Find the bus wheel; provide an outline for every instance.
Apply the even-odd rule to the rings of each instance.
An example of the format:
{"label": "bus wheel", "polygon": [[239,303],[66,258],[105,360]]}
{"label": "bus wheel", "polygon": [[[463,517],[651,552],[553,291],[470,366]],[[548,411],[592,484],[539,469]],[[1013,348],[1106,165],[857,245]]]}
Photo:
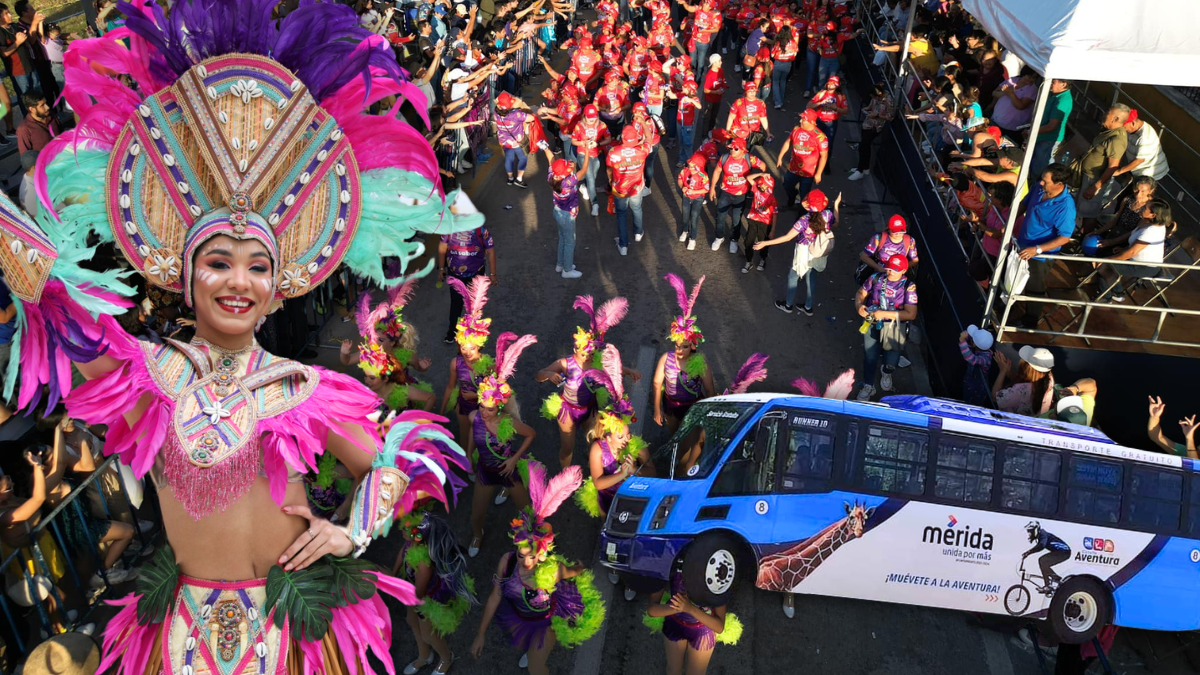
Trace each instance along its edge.
{"label": "bus wheel", "polygon": [[1030,592],[1024,585],[1018,584],[1009,588],[1004,597],[1004,604],[1005,608],[1011,615],[1018,616],[1024,614],[1030,604],[1031,596]]}
{"label": "bus wheel", "polygon": [[1111,599],[1106,590],[1093,579],[1086,577],[1076,577],[1067,580],[1059,586],[1051,602],[1049,618],[1055,633],[1061,642],[1076,644],[1086,643],[1094,638],[1108,621],[1111,613]]}
{"label": "bus wheel", "polygon": [[740,545],[737,541],[727,535],[716,533],[703,536],[689,546],[684,555],[683,568],[683,577],[686,590],[690,598],[698,604],[716,607],[726,605],[731,598],[736,584],[737,577],[741,572],[738,566]]}

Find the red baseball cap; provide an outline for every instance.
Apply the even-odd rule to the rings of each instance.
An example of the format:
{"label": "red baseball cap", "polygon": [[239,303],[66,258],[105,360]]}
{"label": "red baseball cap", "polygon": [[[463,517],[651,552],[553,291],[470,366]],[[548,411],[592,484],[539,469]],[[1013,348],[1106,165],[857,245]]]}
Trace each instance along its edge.
{"label": "red baseball cap", "polygon": [[699,168],[703,168],[707,164],[707,159],[701,152],[696,152],[688,159],[688,163],[694,165]]}
{"label": "red baseball cap", "polygon": [[622,140],[626,143],[635,143],[641,140],[641,135],[637,129],[633,126],[626,126],[622,132]]}
{"label": "red baseball cap", "polygon": [[800,114],[801,122],[815,123],[819,117],[817,112],[813,109],[804,109]]}
{"label": "red baseball cap", "polygon": [[746,141],[739,137],[735,137],[729,144],[729,148],[732,150],[736,149],[738,150],[745,151],[747,148]]}
{"label": "red baseball cap", "polygon": [[895,271],[903,273],[907,271],[909,267],[909,263],[908,258],[902,255],[896,254],[889,258],[886,265],[886,269],[890,271]]}
{"label": "red baseball cap", "polygon": [[770,174],[763,173],[758,176],[757,183],[761,191],[769,193],[774,190],[774,179]]}
{"label": "red baseball cap", "polygon": [[827,85],[831,83],[835,86],[840,86],[840,76],[834,75],[828,78],[826,82]]}
{"label": "red baseball cap", "polygon": [[907,227],[905,219],[900,214],[895,214],[889,218],[887,227],[889,232],[906,232]]}
{"label": "red baseball cap", "polygon": [[648,110],[646,104],[643,102],[636,102],[632,107],[632,112],[636,114],[637,113],[647,114]]}
{"label": "red baseball cap", "polygon": [[757,60],[770,60],[770,51],[767,47],[763,46],[758,49],[755,56]]}
{"label": "red baseball cap", "polygon": [[820,189],[814,189],[807,194],[804,200],[810,210],[819,211],[825,210],[828,205],[828,198]]}
{"label": "red baseball cap", "polygon": [[598,119],[598,108],[593,104],[589,104],[584,107],[583,114],[585,118],[590,119]]}
{"label": "red baseball cap", "polygon": [[551,166],[551,172],[554,177],[558,179],[562,179],[572,173],[573,164],[567,160],[562,158],[559,158],[554,161]]}
{"label": "red baseball cap", "polygon": [[497,106],[503,108],[511,108],[513,104],[513,97],[507,92],[501,92],[497,98]]}

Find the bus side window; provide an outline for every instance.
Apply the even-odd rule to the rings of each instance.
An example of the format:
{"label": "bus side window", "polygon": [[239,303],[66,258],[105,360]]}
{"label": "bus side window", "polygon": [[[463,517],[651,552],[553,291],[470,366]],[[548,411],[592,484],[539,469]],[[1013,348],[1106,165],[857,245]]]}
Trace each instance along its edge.
{"label": "bus side window", "polygon": [[845,456],[844,465],[845,473],[839,479],[848,482],[853,482],[857,480],[859,467],[861,466],[862,450],[859,446],[859,423],[855,421],[851,421],[847,426],[846,436],[844,450]]}
{"label": "bus side window", "polygon": [[782,492],[814,492],[828,489],[833,467],[833,455],[834,435],[792,426],[789,431],[787,450],[784,463],[782,487]]}
{"label": "bus side window", "polygon": [[1131,465],[1131,478],[1129,524],[1154,529],[1177,530],[1180,522],[1180,504],[1182,496],[1182,475],[1178,473]]}
{"label": "bus side window", "polygon": [[[772,492],[775,486],[775,469],[780,419],[775,417],[761,419],[754,434],[747,434],[742,443],[729,457],[722,468],[712,488],[712,496],[723,496],[764,494]],[[756,455],[761,455],[761,462],[756,460]]]}
{"label": "bus side window", "polygon": [[1118,463],[1109,462],[1079,455],[1070,458],[1067,487],[1066,504],[1066,515],[1075,518],[1115,524],[1120,520],[1123,479],[1123,466]]}
{"label": "bus side window", "polygon": [[1014,445],[1006,447],[1001,487],[1002,509],[1029,512],[1046,515],[1053,514],[1057,509],[1061,462],[1061,456],[1057,453],[1037,450]]}
{"label": "bus side window", "polygon": [[895,428],[868,425],[861,470],[856,479],[858,484],[868,489],[910,495],[924,495],[928,445],[927,434],[900,430]]}
{"label": "bus side window", "polygon": [[995,460],[995,449],[993,445],[982,441],[955,436],[943,433],[938,442],[935,495],[942,498],[977,504],[986,504],[991,501]]}
{"label": "bus side window", "polygon": [[1188,519],[1188,533],[1194,535],[1200,534],[1200,480],[1197,480],[1194,473],[1189,480],[1190,485],[1189,496]]}

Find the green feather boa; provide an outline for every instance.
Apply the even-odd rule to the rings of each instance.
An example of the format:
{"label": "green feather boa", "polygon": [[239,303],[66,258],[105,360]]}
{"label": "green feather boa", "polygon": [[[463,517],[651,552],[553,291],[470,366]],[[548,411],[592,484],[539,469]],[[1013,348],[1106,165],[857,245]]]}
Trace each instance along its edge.
{"label": "green feather boa", "polygon": [[501,444],[506,444],[512,439],[515,433],[514,423],[510,416],[503,416],[500,420],[497,426],[496,437]]}
{"label": "green feather boa", "polygon": [[[445,636],[455,632],[470,608],[470,601],[466,597],[456,596],[446,602],[440,603],[425,599],[421,605],[417,606],[418,613],[424,618],[429,621],[435,633],[440,636]],[[472,596],[475,592],[475,585],[472,577],[468,576],[464,580]]]}
{"label": "green feather boa", "polygon": [[415,350],[401,348],[397,348],[392,351],[392,355],[402,367],[407,367],[411,361],[415,354]]}
{"label": "green feather boa", "polygon": [[544,400],[541,407],[541,415],[548,420],[557,421],[563,402],[560,393],[553,393]]}
{"label": "green feather boa", "polygon": [[451,391],[450,395],[447,400],[447,402],[443,412],[447,413],[456,410],[457,403],[460,393],[460,388],[456,385]]}
{"label": "green feather boa", "polygon": [[706,360],[702,354],[697,353],[687,359],[684,364],[683,368],[690,378],[700,378],[706,373],[708,368]]}
{"label": "green feather boa", "polygon": [[404,561],[407,567],[411,570],[415,570],[422,564],[428,565],[432,564],[431,558],[428,551],[428,546],[424,544],[417,544],[407,548],[405,552]]}
{"label": "green feather boa", "polygon": [[640,454],[642,450],[648,447],[648,443],[640,436],[632,435],[626,444],[619,453],[619,462],[627,458],[632,457],[636,459]]}
{"label": "green feather boa", "polygon": [[334,482],[336,478],[336,471],[337,459],[331,452],[326,452],[321,455],[318,460],[318,474],[315,480],[315,484],[324,489],[328,489]]}
{"label": "green feather boa", "polygon": [[407,409],[409,401],[408,385],[395,384],[392,388],[385,400],[385,404],[392,410],[397,411]]}
{"label": "green feather boa", "polygon": [[580,592],[583,604],[583,610],[580,616],[571,621],[559,616],[552,617],[551,625],[561,645],[569,648],[581,644],[597,633],[605,619],[606,609],[600,593],[595,587],[593,571],[587,570],[566,582],[576,584]]}
{"label": "green feather boa", "polygon": [[590,516],[596,518],[600,518],[604,515],[599,503],[599,492],[590,476],[582,484],[580,488],[574,493],[574,499],[581,509]]}
{"label": "green feather boa", "polygon": [[492,373],[495,368],[495,361],[494,357],[487,355],[481,355],[470,367],[473,373],[479,378],[483,378]]}
{"label": "green feather boa", "polygon": [[598,370],[603,370],[603,352],[600,350],[594,350],[591,360],[591,368]]}

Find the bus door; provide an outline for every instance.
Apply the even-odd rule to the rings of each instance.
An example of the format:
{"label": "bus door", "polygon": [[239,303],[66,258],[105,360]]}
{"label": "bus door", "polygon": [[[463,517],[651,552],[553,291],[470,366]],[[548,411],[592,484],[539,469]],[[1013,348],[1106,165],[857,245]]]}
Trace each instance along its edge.
{"label": "bus door", "polygon": [[747,431],[743,438],[727,457],[711,487],[704,508],[727,509],[726,521],[752,543],[769,541],[772,530],[771,522],[775,519],[775,492],[777,480],[777,460],[780,445],[786,438],[787,412],[772,411],[765,414],[758,422],[755,428]]}

